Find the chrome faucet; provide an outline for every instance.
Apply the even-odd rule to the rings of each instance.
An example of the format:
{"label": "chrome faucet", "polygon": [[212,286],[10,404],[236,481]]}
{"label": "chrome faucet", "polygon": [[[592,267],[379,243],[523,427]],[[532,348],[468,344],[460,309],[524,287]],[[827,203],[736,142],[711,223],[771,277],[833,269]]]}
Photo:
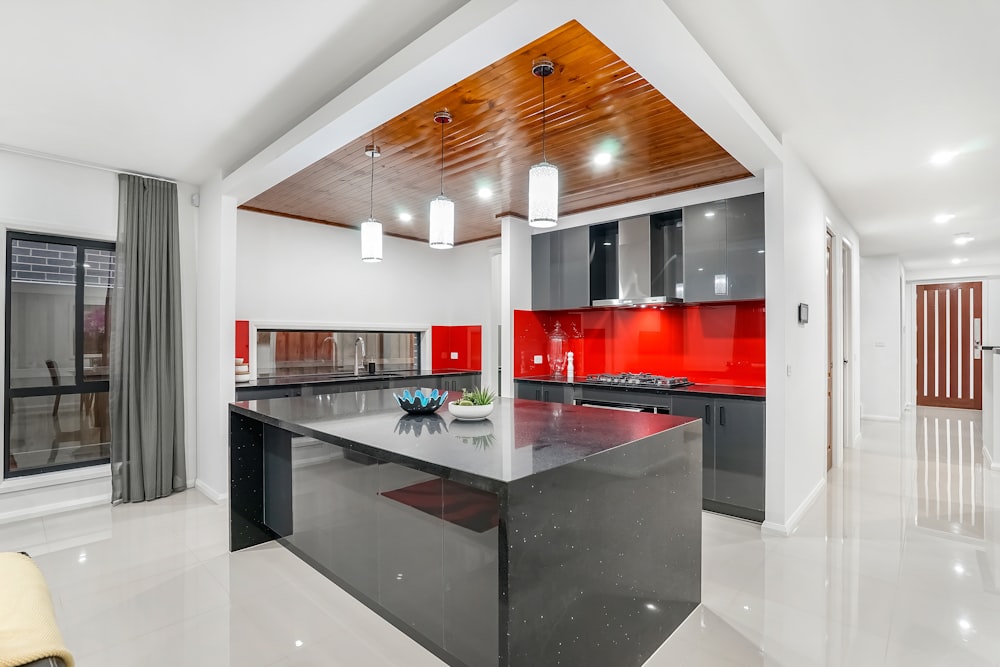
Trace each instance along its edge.
{"label": "chrome faucet", "polygon": [[335,371],[336,370],[337,362],[337,345],[336,341],[333,336],[328,336],[321,341],[320,346],[321,348],[328,340],[331,344],[331,352],[330,357],[331,365]]}
{"label": "chrome faucet", "polygon": [[[355,340],[355,365],[354,372],[356,376],[360,375],[362,367],[364,366],[366,353],[364,337],[358,336]],[[360,342],[360,359],[358,353],[358,345]]]}

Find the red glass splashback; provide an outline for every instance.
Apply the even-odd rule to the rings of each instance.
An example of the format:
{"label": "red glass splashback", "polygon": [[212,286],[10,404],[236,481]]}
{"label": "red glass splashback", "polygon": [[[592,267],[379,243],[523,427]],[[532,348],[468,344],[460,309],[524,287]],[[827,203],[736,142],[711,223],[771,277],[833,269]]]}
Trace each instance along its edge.
{"label": "red glass splashback", "polygon": [[235,320],[235,357],[244,359],[244,363],[249,363],[249,321],[245,320]]}
{"label": "red glass splashback", "polygon": [[470,326],[431,326],[432,371],[459,370],[482,371],[482,328],[479,324]]}
{"label": "red glass splashback", "polygon": [[765,387],[765,316],[763,300],[739,302],[638,308],[611,308],[563,311],[514,311],[514,377],[525,377],[550,374],[546,358],[547,334],[558,322],[571,337],[570,348],[574,353],[575,377],[596,373],[643,372],[671,376],[686,376],[696,383]]}

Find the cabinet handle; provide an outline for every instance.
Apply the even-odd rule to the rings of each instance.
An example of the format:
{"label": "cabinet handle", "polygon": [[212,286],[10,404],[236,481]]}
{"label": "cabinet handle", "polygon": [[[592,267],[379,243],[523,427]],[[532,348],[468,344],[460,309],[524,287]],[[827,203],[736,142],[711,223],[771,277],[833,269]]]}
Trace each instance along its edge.
{"label": "cabinet handle", "polygon": [[535,400],[541,400],[541,389],[536,389],[535,394]]}
{"label": "cabinet handle", "polygon": [[719,425],[721,426],[725,426],[725,407],[720,405],[719,410]]}
{"label": "cabinet handle", "polygon": [[708,403],[705,406],[705,418],[704,420],[706,425],[711,425],[711,407]]}

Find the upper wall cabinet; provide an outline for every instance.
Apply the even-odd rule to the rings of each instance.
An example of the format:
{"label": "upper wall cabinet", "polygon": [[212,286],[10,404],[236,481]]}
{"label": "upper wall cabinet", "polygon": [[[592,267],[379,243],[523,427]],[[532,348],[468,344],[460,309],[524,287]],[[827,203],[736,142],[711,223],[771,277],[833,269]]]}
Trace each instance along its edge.
{"label": "upper wall cabinet", "polygon": [[764,299],[764,195],[760,193],[684,208],[684,272],[683,299],[690,303],[755,299]]}
{"label": "upper wall cabinet", "polygon": [[590,235],[588,227],[583,226],[548,233],[536,234],[531,237],[532,247],[531,267],[532,273],[532,310],[544,310],[578,308],[590,305],[590,280],[589,269]]}

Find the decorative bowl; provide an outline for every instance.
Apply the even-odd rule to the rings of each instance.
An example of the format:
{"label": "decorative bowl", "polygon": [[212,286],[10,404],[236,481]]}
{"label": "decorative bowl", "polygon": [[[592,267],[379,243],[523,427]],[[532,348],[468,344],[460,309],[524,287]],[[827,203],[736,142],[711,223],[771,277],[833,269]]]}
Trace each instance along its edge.
{"label": "decorative bowl", "polygon": [[448,410],[457,420],[464,421],[471,421],[484,419],[492,413],[494,408],[494,404],[482,405],[463,406],[454,401],[448,404]]}
{"label": "decorative bowl", "polygon": [[440,393],[438,389],[422,388],[412,390],[406,389],[401,396],[394,393],[393,395],[399,405],[402,409],[410,414],[429,414],[434,412],[447,400],[448,392]]}

